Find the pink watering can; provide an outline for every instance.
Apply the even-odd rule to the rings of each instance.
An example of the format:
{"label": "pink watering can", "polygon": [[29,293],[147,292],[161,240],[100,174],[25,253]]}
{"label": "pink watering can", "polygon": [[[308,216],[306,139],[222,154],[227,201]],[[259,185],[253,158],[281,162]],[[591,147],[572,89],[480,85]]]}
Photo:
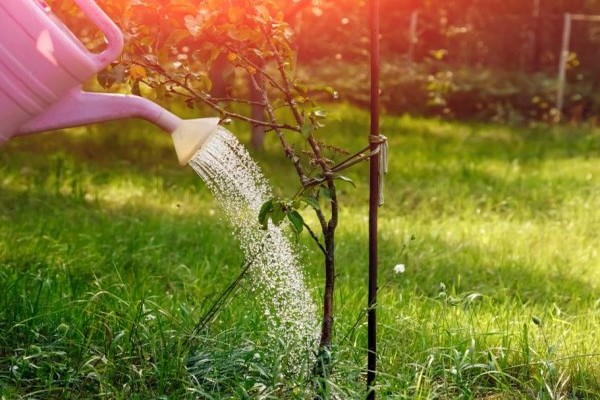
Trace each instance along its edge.
{"label": "pink watering can", "polygon": [[43,0],[0,0],[0,143],[16,136],[130,117],[139,117],[150,121],[171,134],[180,163],[184,165],[191,159],[207,138],[217,131],[219,118],[183,120],[149,100],[133,95],[87,93],[82,91],[81,85],[117,58],[123,47],[123,34],[93,0],[74,0],[87,16],[103,33],[107,40],[107,47],[103,52],[96,54],[89,52],[72,32],[61,23]]}

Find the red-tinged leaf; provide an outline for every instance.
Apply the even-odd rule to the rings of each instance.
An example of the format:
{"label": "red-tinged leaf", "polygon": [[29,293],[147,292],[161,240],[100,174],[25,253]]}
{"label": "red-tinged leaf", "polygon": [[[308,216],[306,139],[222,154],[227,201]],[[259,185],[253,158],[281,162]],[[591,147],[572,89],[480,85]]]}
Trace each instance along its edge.
{"label": "red-tinged leaf", "polygon": [[228,16],[229,22],[236,25],[240,24],[244,21],[245,17],[246,11],[244,8],[240,7],[230,7],[228,10]]}
{"label": "red-tinged leaf", "polygon": [[176,29],[171,32],[168,37],[165,43],[165,45],[169,47],[173,47],[177,46],[183,41],[188,38],[193,37],[192,36],[189,30],[180,29]]}
{"label": "red-tinged leaf", "polygon": [[202,32],[203,27],[205,22],[203,16],[199,14],[195,15],[188,15],[184,17],[184,22],[185,26],[189,32],[193,37],[199,37]]}

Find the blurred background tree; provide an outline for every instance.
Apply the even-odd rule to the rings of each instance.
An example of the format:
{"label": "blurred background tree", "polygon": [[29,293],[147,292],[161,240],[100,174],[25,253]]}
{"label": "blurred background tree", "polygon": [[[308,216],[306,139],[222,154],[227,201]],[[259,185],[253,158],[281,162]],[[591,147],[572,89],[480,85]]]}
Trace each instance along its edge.
{"label": "blurred background tree", "polygon": [[[497,121],[522,122],[540,121],[555,122],[558,116],[555,109],[558,73],[565,13],[600,15],[600,2],[596,0],[447,0],[382,0],[383,100],[388,112],[463,118],[478,118]],[[368,79],[365,73],[368,56],[366,52],[367,30],[365,0],[319,0],[305,8],[302,15],[297,42],[300,65],[306,67],[309,73],[336,87],[341,98],[363,106],[367,104]],[[596,55],[600,48],[600,22],[578,20],[572,27],[567,78],[568,87],[563,118],[572,119],[571,110],[584,108],[583,117],[594,121],[600,102],[596,93],[600,60]]]}
{"label": "blurred background tree", "polygon": [[[600,15],[600,0],[382,0],[383,104],[388,112],[440,116],[452,118],[473,118],[521,123],[535,121],[556,122],[559,116],[555,110],[558,67],[560,57],[565,13]],[[368,101],[366,0],[283,0],[277,3],[283,12],[282,18],[292,27],[295,33],[292,43],[303,77],[335,88],[340,99],[364,106]],[[600,59],[595,55],[600,49],[600,22],[581,21],[573,24],[567,75],[567,86],[563,119],[594,120],[600,108],[600,100],[596,93],[599,81]],[[173,28],[173,23],[195,13],[200,0],[159,1],[151,0],[132,2],[117,0],[103,0],[102,4],[121,26],[131,25],[131,12],[136,13],[136,20],[147,22],[147,34],[168,47],[182,37]],[[219,53],[206,72],[213,97],[224,98],[234,90],[256,104],[257,95],[252,86],[240,80],[224,53]],[[264,127],[254,124],[251,144],[259,149],[263,145]],[[253,119],[260,120],[265,111],[256,106],[251,109]],[[81,29],[85,35],[91,29],[82,22]],[[204,49],[202,57],[212,57],[209,50]]]}

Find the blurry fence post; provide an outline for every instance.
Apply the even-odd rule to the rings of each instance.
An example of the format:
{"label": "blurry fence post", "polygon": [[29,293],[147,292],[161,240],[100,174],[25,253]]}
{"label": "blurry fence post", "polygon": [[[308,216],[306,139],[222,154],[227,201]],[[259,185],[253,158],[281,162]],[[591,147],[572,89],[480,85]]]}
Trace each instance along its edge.
{"label": "blurry fence post", "polygon": [[562,116],[564,107],[564,100],[567,82],[566,75],[571,53],[571,40],[573,25],[573,21],[582,22],[591,22],[600,23],[600,15],[596,15],[574,14],[568,13],[564,15],[564,19],[562,43],[558,76],[558,83],[556,103],[556,108],[559,112],[559,116]]}
{"label": "blurry fence post", "polygon": [[415,48],[418,42],[418,36],[417,29],[418,27],[419,11],[414,10],[411,14],[410,18],[409,33],[409,42],[408,59],[409,63],[413,63],[415,55]]}
{"label": "blurry fence post", "polygon": [[570,13],[566,13],[564,16],[564,20],[561,51],[559,61],[558,84],[556,100],[556,108],[558,111],[560,118],[562,114],[564,103],[564,97],[566,82],[566,72],[569,55],[569,48],[572,25],[572,17]]}

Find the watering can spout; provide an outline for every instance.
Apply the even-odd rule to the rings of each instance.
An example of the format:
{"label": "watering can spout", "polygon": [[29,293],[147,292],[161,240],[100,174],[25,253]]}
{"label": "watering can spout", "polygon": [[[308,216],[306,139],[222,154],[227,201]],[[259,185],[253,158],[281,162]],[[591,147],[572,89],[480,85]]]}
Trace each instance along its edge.
{"label": "watering can spout", "polygon": [[211,136],[217,132],[219,123],[219,118],[198,118],[200,119],[180,120],[181,122],[171,134],[180,165],[185,165],[190,161]]}
{"label": "watering can spout", "polygon": [[217,131],[219,118],[205,118],[189,120],[183,120],[151,101],[141,97],[133,95],[95,93],[83,92],[77,88],[53,105],[43,113],[21,127],[15,135],[24,135],[34,133],[102,122],[118,119],[137,117],[150,121],[172,135],[173,141],[178,158],[181,165],[187,164],[194,155],[209,137]]}

